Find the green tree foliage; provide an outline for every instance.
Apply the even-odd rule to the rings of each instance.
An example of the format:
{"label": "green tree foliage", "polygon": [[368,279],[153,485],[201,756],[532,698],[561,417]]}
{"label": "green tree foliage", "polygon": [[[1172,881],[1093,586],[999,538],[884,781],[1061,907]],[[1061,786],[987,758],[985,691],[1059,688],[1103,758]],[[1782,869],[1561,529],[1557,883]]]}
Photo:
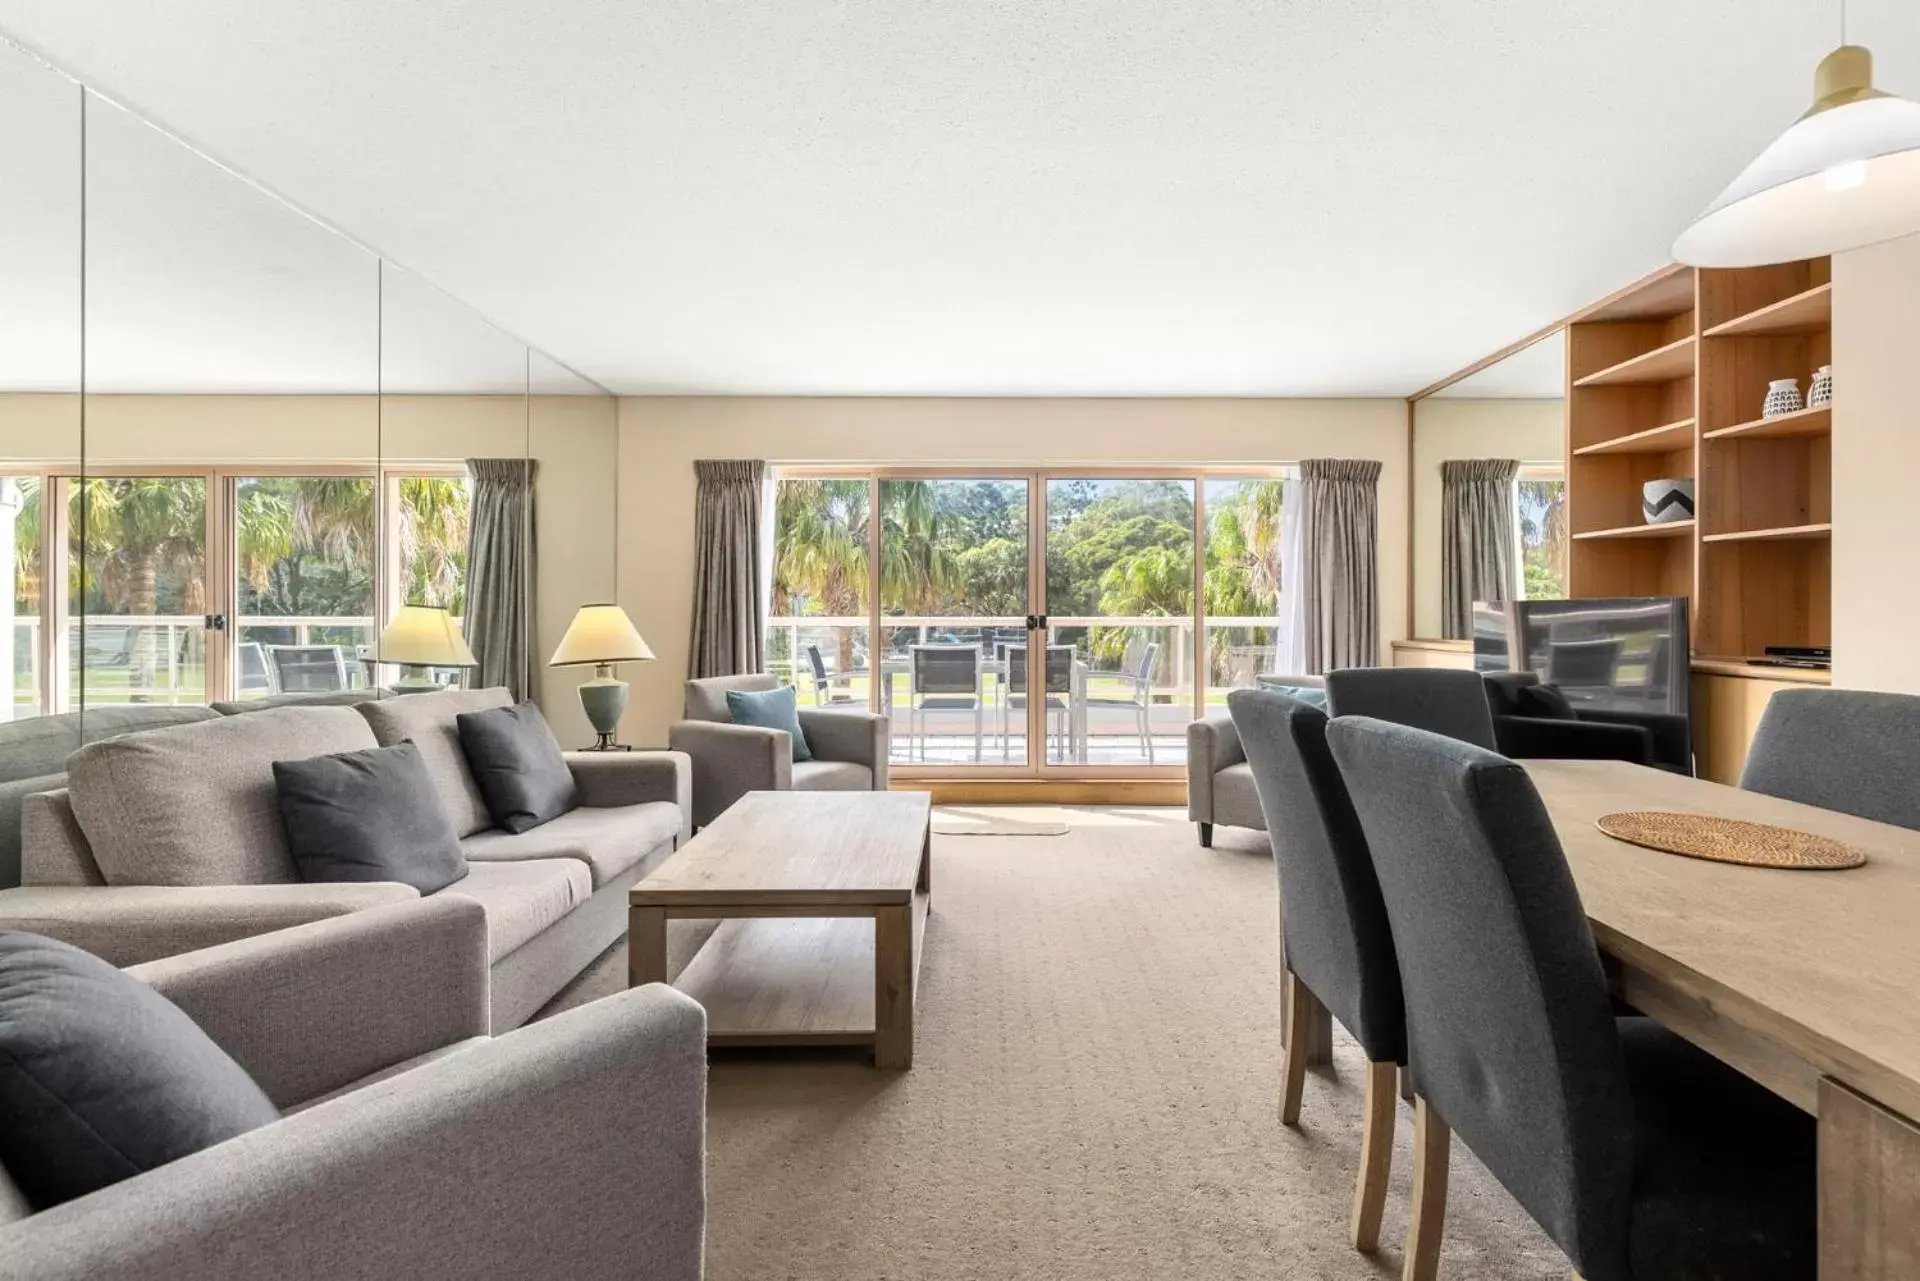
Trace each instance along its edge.
{"label": "green tree foliage", "polygon": [[1565,482],[1561,479],[1522,479],[1517,487],[1521,530],[1524,590],[1528,599],[1564,598],[1566,593],[1568,532]]}

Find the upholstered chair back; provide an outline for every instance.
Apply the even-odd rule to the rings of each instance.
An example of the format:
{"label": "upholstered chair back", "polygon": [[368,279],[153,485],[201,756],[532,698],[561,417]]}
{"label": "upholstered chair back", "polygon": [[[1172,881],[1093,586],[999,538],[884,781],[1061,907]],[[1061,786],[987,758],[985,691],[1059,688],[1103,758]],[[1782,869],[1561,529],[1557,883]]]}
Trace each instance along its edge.
{"label": "upholstered chair back", "polygon": [[771,674],[748,674],[696,679],[686,681],[684,719],[691,720],[732,723],[726,696],[728,691],[763,692],[778,688],[779,681]]}

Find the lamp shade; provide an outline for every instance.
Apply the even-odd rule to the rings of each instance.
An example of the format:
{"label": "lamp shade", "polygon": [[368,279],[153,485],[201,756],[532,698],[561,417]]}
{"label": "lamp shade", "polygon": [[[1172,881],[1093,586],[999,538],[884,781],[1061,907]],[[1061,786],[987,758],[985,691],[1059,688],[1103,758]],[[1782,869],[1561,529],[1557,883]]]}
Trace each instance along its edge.
{"label": "lamp shade", "polygon": [[379,637],[376,646],[376,661],[406,666],[451,667],[470,668],[479,665],[445,607],[410,604],[403,606]]}
{"label": "lamp shade", "polygon": [[1920,104],[1877,91],[1871,86],[1871,54],[1859,46],[1843,46],[1824,58],[1816,74],[1816,99],[1810,110],[1760,154],[1676,240],[1672,256],[1681,263],[1704,267],[1754,266],[1823,256],[1920,231]]}
{"label": "lamp shade", "polygon": [[550,660],[551,666],[601,664],[653,660],[654,656],[621,607],[614,604],[588,604],[579,609]]}

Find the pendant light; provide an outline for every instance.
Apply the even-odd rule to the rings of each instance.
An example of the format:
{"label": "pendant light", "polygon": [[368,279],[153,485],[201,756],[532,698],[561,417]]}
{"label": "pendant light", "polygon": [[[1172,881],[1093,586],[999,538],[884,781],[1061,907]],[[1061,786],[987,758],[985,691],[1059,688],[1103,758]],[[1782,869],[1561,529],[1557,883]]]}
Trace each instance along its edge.
{"label": "pendant light", "polygon": [[1819,257],[1920,231],[1920,104],[1873,89],[1871,55],[1865,47],[1845,44],[1845,13],[1842,7],[1842,45],[1823,59],[1815,72],[1815,100],[1806,113],[1761,153],[1676,240],[1672,257],[1684,264],[1703,267],[1744,267]]}

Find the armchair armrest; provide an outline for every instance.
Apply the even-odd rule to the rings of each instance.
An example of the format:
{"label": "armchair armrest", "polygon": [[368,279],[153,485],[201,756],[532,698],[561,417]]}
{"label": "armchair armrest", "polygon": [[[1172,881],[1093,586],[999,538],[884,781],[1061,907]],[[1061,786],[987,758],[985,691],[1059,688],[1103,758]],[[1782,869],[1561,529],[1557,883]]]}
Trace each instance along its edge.
{"label": "armchair armrest", "polygon": [[181,1008],[245,1068],[281,1109],[310,1101],[396,1064],[489,1032],[489,967],[485,911],[476,900],[452,894],[379,907],[138,965],[128,970]]}
{"label": "armchair armrest", "polygon": [[400,883],[371,882],[213,886],[27,886],[0,891],[0,928],[39,933],[78,946],[117,966],[128,966],[382,905],[419,898],[417,890]]}
{"label": "armchair armrest", "polygon": [[677,804],[682,812],[682,841],[691,834],[693,764],[688,754],[678,751],[590,752],[573,751],[562,753],[575,782],[580,804],[587,807],[616,807],[662,801]]}
{"label": "armchair armrest", "polygon": [[1494,717],[1496,743],[1503,755],[1518,759],[1530,758],[1620,760],[1640,764],[1651,764],[1653,741],[1649,732],[1641,727],[1556,718],[1503,715]]}
{"label": "armchair armrest", "polygon": [[0,1279],[230,1281],[262,1277],[623,1276],[659,1281],[698,1281],[702,1264],[704,1212],[705,1016],[698,1004],[662,985],[622,992],[342,1096],[178,1161],[0,1229]]}
{"label": "armchair armrest", "polygon": [[782,730],[705,721],[680,721],[669,727],[669,749],[687,754],[692,766],[693,825],[705,826],[749,790],[791,790],[792,774],[791,736]]}
{"label": "armchair armrest", "polygon": [[1239,737],[1229,712],[1212,712],[1188,725],[1188,771],[1189,819],[1196,822],[1213,822],[1213,777],[1218,771],[1246,760]]}
{"label": "armchair armrest", "polygon": [[824,707],[799,709],[799,720],[811,751],[816,759],[857,763],[869,767],[875,774],[875,790],[886,790],[889,753],[890,723],[887,717],[861,709]]}
{"label": "armchair armrest", "polygon": [[1670,712],[1639,712],[1623,709],[1609,709],[1605,711],[1578,711],[1577,715],[1583,723],[1634,726],[1644,728],[1652,738],[1652,753],[1647,763],[1691,774],[1693,767],[1691,723],[1688,717]]}

